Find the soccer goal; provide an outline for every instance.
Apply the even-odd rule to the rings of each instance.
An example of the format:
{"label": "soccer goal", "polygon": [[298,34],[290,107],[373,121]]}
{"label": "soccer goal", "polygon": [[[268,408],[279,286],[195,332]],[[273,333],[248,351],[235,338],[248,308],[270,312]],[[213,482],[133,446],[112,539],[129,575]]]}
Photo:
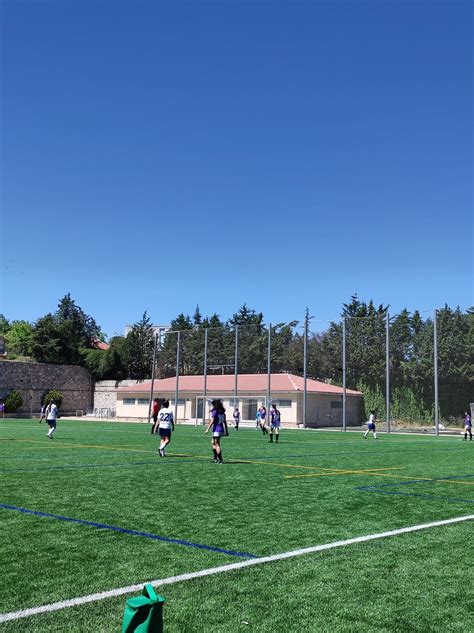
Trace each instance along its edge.
{"label": "soccer goal", "polygon": [[237,407],[240,412],[240,424],[248,426],[255,423],[257,411],[260,406],[267,406],[267,397],[263,395],[259,396],[240,396],[216,394],[212,395],[202,395],[196,396],[194,421],[196,426],[201,425],[205,425],[209,420],[212,400],[220,399],[226,411],[226,415],[228,424],[232,424],[233,411]]}

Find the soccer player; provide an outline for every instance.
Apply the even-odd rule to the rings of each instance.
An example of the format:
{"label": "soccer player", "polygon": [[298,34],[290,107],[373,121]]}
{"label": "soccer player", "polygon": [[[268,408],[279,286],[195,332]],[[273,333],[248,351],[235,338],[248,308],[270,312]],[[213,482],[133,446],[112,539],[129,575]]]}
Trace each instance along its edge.
{"label": "soccer player", "polygon": [[211,462],[223,464],[223,460],[222,451],[220,442],[223,435],[229,436],[226,418],[225,409],[222,404],[221,400],[217,399],[212,401],[212,406],[210,414],[211,418],[205,433],[207,434],[212,425],[213,428],[213,432],[211,444],[214,456]]}
{"label": "soccer player", "polygon": [[464,421],[465,427],[464,440],[467,440],[468,433],[470,437],[470,441],[472,441],[472,421],[470,413],[466,410],[464,416],[465,414]]}
{"label": "soccer player", "polygon": [[376,432],[376,427],[375,423],[376,417],[376,412],[375,410],[371,410],[369,417],[369,419],[367,425],[367,430],[364,435],[364,439],[366,439],[369,432],[372,430],[374,439],[377,439]]}
{"label": "soccer player", "polygon": [[49,405],[47,406],[45,414],[46,416],[46,421],[49,427],[49,430],[47,436],[49,439],[53,439],[53,433],[55,432],[57,424],[57,406],[55,401],[51,401]]}
{"label": "soccer player", "polygon": [[158,414],[158,418],[159,426],[158,431],[161,439],[159,449],[159,453],[161,457],[165,457],[165,447],[170,443],[172,431],[174,431],[174,419],[172,410],[169,407],[169,400],[163,400],[161,408]]}
{"label": "soccer player", "polygon": [[256,430],[259,430],[260,428],[260,409],[258,409],[256,413],[256,419],[255,417],[256,425]]}
{"label": "soccer player", "polygon": [[260,422],[260,427],[262,431],[263,435],[264,435],[269,432],[268,431],[266,427],[266,416],[267,412],[266,407],[262,405],[259,409],[259,414],[260,414],[259,418]]}
{"label": "soccer player", "polygon": [[239,428],[240,418],[240,412],[238,408],[239,407],[235,407],[233,414],[234,426],[234,428],[237,432]]}
{"label": "soccer player", "polygon": [[156,397],[153,402],[152,412],[153,426],[152,424],[151,434],[155,434],[157,431],[158,424],[157,426],[158,413],[160,409],[160,400]]}
{"label": "soccer player", "polygon": [[269,438],[270,436],[269,442],[272,443],[273,441],[273,432],[275,429],[275,442],[278,443],[279,439],[279,432],[281,421],[281,415],[279,410],[277,409],[275,404],[272,404],[270,414],[270,431]]}
{"label": "soccer player", "polygon": [[40,415],[39,423],[41,424],[42,420],[45,420],[46,422],[46,404],[42,404],[41,408]]}

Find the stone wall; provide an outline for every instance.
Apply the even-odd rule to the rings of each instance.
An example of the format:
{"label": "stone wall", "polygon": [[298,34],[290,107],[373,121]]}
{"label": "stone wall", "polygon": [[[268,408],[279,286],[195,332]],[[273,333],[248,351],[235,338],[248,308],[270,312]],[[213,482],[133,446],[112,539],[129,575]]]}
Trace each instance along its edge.
{"label": "stone wall", "polygon": [[51,389],[56,389],[62,393],[64,397],[60,411],[60,415],[74,415],[77,410],[85,411],[93,405],[93,383],[87,369],[79,366],[46,364],[42,363],[21,362],[2,360],[0,364],[0,398],[5,397],[11,390],[18,390],[22,395],[24,403],[21,409],[17,413],[25,415],[38,415],[41,407],[41,399],[44,393]]}

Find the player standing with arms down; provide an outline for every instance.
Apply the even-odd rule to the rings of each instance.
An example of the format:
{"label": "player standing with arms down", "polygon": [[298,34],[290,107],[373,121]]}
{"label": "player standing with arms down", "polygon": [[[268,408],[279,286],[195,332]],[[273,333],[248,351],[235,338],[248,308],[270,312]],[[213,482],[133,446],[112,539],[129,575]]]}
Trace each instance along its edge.
{"label": "player standing with arms down", "polygon": [[272,443],[273,441],[273,432],[275,429],[275,442],[278,443],[279,439],[279,432],[281,421],[281,415],[279,410],[277,409],[275,404],[272,404],[270,414],[270,437],[269,442]]}
{"label": "player standing with arms down", "polygon": [[55,401],[51,401],[49,405],[47,406],[45,414],[46,416],[46,421],[49,427],[49,430],[47,436],[49,439],[53,439],[53,433],[55,432],[57,424],[57,406]]}
{"label": "player standing with arms down", "polygon": [[215,463],[223,463],[222,451],[220,442],[223,435],[229,436],[226,418],[225,409],[222,404],[221,400],[217,399],[212,401],[212,408],[210,413],[211,419],[205,432],[207,434],[212,425],[213,428],[213,432],[211,445],[212,447],[214,457],[211,461]]}
{"label": "player standing with arms down", "polygon": [[266,427],[266,419],[267,411],[266,407],[262,405],[259,409],[259,413],[260,427],[262,431],[263,435],[264,435],[269,432],[268,431]]}
{"label": "player standing with arms down", "polygon": [[470,413],[467,411],[465,411],[465,415],[464,420],[465,427],[464,440],[467,440],[468,433],[470,437],[470,441],[472,441],[472,421]]}
{"label": "player standing with arms down", "polygon": [[234,428],[237,432],[239,428],[240,418],[240,412],[238,408],[239,407],[235,407],[233,414],[234,426]]}
{"label": "player standing with arms down", "polygon": [[151,434],[155,434],[157,431],[157,426],[158,413],[160,409],[160,400],[156,397],[153,402],[152,412],[153,426],[152,424]]}
{"label": "player standing with arms down", "polygon": [[174,420],[173,413],[169,407],[169,400],[163,400],[161,409],[159,410],[158,417],[158,421],[159,425],[158,430],[161,439],[159,449],[159,453],[161,457],[165,457],[165,447],[170,443],[172,431],[174,431]]}
{"label": "player standing with arms down", "polygon": [[377,439],[376,432],[376,427],[375,423],[376,417],[376,412],[375,410],[371,410],[369,417],[369,419],[367,425],[367,430],[364,435],[364,439],[366,439],[369,432],[372,431],[373,433],[374,439]]}

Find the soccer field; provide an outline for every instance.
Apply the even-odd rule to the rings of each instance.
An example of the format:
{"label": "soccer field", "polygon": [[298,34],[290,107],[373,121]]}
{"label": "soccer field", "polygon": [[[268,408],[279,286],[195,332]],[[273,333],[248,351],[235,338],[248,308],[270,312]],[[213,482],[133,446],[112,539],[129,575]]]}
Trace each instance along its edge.
{"label": "soccer field", "polygon": [[[4,420],[0,422],[1,513],[2,543],[0,558],[2,573],[0,631],[119,631],[126,598],[141,592],[131,586],[206,570],[202,577],[176,578],[156,588],[166,599],[164,610],[165,631],[474,631],[473,611],[474,443],[455,437],[384,435],[364,440],[360,433],[290,431],[283,428],[280,444],[268,444],[268,436],[247,427],[222,440],[224,465],[211,463],[210,439],[201,427],[177,426],[165,459],[157,456],[158,436],[151,436],[149,425],[59,420],[54,440],[47,439],[45,425],[33,420]],[[17,611],[45,606],[45,612],[18,619]],[[59,609],[47,605],[82,597],[77,605]],[[87,602],[87,595],[114,590],[107,598]],[[293,551],[292,557],[265,561],[260,559]],[[384,534],[415,526],[425,526],[410,532]],[[329,547],[318,551],[297,551],[325,544]],[[438,525],[429,524],[465,517],[470,519]]]}

